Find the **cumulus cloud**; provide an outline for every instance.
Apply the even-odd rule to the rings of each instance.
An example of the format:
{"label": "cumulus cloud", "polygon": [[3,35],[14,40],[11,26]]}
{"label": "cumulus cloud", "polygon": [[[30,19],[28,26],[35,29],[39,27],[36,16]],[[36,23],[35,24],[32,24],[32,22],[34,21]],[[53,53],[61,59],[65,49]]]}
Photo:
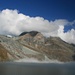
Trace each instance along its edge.
{"label": "cumulus cloud", "polygon": [[75,24],[75,20],[72,22],[67,21],[69,20],[63,19],[57,19],[54,21],[49,21],[43,18],[44,17],[38,17],[40,16],[36,17],[31,17],[18,12],[17,10],[12,10],[7,9],[0,11],[0,34],[9,35],[18,35],[23,32],[26,31],[34,31],[32,30],[37,31],[38,31],[45,35],[46,36],[58,36],[67,42],[71,43],[75,43],[74,41],[75,39],[74,40],[75,36],[75,30],[73,29],[72,29],[69,31],[65,33],[64,32],[64,26],[67,25],[71,25]]}
{"label": "cumulus cloud", "polygon": [[64,33],[64,26],[60,26],[58,30],[58,36],[65,41],[69,43],[71,43],[75,44],[75,30],[73,29],[69,30],[68,32]]}

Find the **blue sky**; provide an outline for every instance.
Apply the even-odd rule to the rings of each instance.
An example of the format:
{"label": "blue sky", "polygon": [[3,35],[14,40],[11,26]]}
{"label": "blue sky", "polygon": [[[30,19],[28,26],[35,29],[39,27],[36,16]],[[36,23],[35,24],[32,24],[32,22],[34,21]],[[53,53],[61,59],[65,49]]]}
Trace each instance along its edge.
{"label": "blue sky", "polygon": [[5,8],[12,9],[16,9],[20,11],[20,12],[30,16],[39,16],[44,17],[44,18],[49,20],[62,19],[67,19],[71,21],[75,19],[75,0],[0,0],[0,10],[7,9]]}
{"label": "blue sky", "polygon": [[[16,9],[20,11],[18,12],[20,12],[27,15],[34,17],[35,16],[39,16],[49,20],[62,19],[66,19],[70,21],[75,20],[75,0],[0,0],[0,10],[7,9],[7,8],[10,9]],[[66,32],[69,27],[65,30]]]}
{"label": "blue sky", "polygon": [[75,44],[75,0],[0,0],[0,12],[1,10],[0,15],[0,34],[10,34],[17,35],[26,30],[28,31],[32,30],[36,30],[41,32],[49,36],[49,35],[54,36],[54,35],[58,36],[57,35],[62,39],[66,41],[66,42],[73,43]]}

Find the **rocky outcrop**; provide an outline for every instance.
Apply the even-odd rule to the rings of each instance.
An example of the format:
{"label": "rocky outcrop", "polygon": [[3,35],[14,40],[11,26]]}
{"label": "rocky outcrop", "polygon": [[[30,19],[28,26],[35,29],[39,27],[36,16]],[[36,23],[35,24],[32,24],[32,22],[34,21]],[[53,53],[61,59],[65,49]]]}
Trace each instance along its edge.
{"label": "rocky outcrop", "polygon": [[[26,34],[19,37],[18,40],[21,44],[32,46],[32,47],[37,48],[39,46],[43,45],[45,42],[45,38],[41,33],[33,31],[30,31],[32,32],[26,33]],[[34,33],[35,36],[33,36]]]}
{"label": "rocky outcrop", "polygon": [[[34,49],[36,51],[41,52],[41,53],[46,55],[49,59],[56,59],[62,61],[73,61],[73,55],[75,54],[74,50],[75,52],[75,47],[72,45],[65,42],[58,37],[52,37],[46,38],[40,33],[36,33],[38,34],[33,37],[30,35],[29,36],[31,37],[24,37],[28,34],[23,35],[22,37],[23,39],[21,40],[19,40],[21,44],[25,45],[30,48]],[[24,39],[28,39],[29,39],[29,41],[27,40]]]}
{"label": "rocky outcrop", "polygon": [[32,32],[24,32],[19,35],[20,36],[22,36],[26,34],[30,34],[33,38],[35,36],[40,32],[34,31],[30,31]]}
{"label": "rocky outcrop", "polygon": [[9,60],[7,53],[7,51],[0,43],[0,61],[5,61]]}
{"label": "rocky outcrop", "polygon": [[74,61],[75,59],[75,46],[67,43],[63,41],[58,37],[51,37],[47,38],[43,36],[40,32],[34,31],[30,31],[32,32],[23,32],[20,36],[16,37],[9,37],[1,35],[0,36],[0,61],[12,61],[21,59],[34,58],[41,61],[47,59],[45,58],[46,56],[48,60],[51,59],[67,62],[68,61]]}
{"label": "rocky outcrop", "polygon": [[[35,51],[34,50],[29,48],[26,46],[22,44],[18,41],[19,38],[18,37],[12,38],[8,38],[10,37],[0,35],[0,44],[4,47],[4,51],[8,52],[7,53],[7,57],[6,55],[7,60],[6,61],[12,61],[21,59],[26,58],[35,58],[39,60],[41,60],[45,59],[45,56],[39,52]],[[4,62],[5,60],[3,58],[3,60]],[[2,59],[0,60],[2,61]],[[27,38],[27,37],[26,36],[26,38]],[[1,54],[2,54],[2,53],[1,52]],[[8,60],[8,58],[9,58],[9,59]]]}

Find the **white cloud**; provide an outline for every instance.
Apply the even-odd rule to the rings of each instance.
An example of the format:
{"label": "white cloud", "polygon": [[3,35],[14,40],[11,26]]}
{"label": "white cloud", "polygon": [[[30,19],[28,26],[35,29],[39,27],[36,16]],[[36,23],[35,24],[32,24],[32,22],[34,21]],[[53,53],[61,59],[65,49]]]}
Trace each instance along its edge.
{"label": "white cloud", "polygon": [[69,43],[71,43],[75,44],[75,30],[73,29],[69,30],[68,32],[64,33],[64,26],[60,26],[60,28],[58,30],[58,36],[65,41]]}
{"label": "white cloud", "polygon": [[50,21],[46,20],[42,17],[31,17],[18,12],[17,10],[12,10],[7,9],[0,11],[0,34],[9,35],[9,34],[14,35],[18,35],[24,31],[32,31],[33,30],[38,31],[43,33],[44,35],[48,36],[52,35],[50,36],[58,36],[64,40],[71,43],[75,43],[74,41],[75,39],[74,40],[75,36],[75,30],[73,29],[65,33],[64,32],[64,26],[70,24],[70,25],[75,24],[75,20],[72,22],[67,21],[69,20],[61,19],[57,19],[54,21]]}

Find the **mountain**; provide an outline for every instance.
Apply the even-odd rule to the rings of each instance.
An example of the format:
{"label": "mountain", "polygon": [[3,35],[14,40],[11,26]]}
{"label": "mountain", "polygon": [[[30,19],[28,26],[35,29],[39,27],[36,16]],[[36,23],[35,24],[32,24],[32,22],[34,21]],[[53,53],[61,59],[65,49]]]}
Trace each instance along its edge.
{"label": "mountain", "polygon": [[75,45],[69,44],[65,42],[58,37],[47,37],[49,38],[42,36],[44,35],[39,32],[35,31],[30,31],[32,32],[24,32],[19,35],[20,36],[14,37],[10,37],[2,35],[0,35],[0,61],[14,61],[22,59],[29,59],[33,58],[38,60],[41,61],[45,61],[43,60],[47,61],[52,60],[56,60],[64,62],[74,61],[75,59]]}
{"label": "mountain", "polygon": [[22,36],[28,33],[29,34],[32,36],[34,36],[38,34],[40,32],[34,31],[30,31],[32,32],[24,32],[19,35],[20,36]]}

